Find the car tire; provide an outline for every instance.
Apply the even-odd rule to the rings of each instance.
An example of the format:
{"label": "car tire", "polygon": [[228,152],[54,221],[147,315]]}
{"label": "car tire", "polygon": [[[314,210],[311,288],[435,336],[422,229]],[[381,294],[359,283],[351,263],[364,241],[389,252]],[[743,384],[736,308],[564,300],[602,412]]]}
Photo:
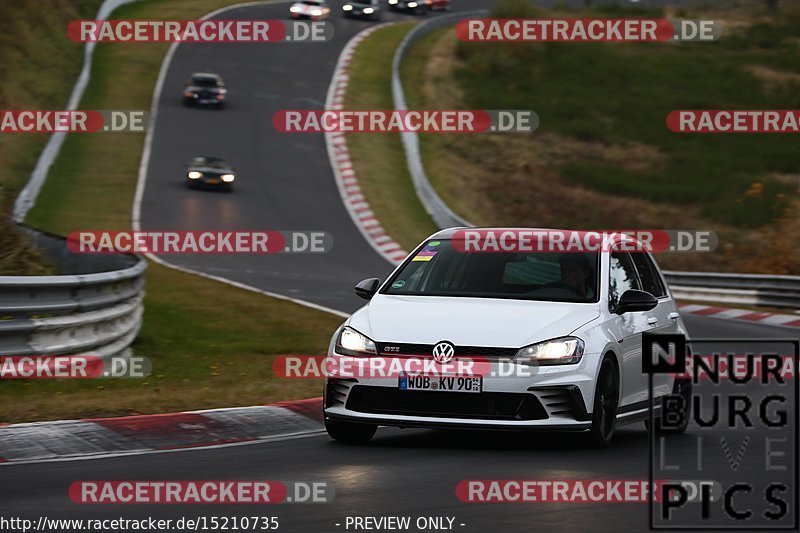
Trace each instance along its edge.
{"label": "car tire", "polygon": [[[656,434],[667,434],[674,435],[686,433],[690,420],[691,414],[692,392],[692,384],[691,379],[675,379],[673,386],[672,394],[682,396],[684,400],[684,410],[681,425],[677,426],[664,427],[657,421],[655,425]],[[651,430],[649,420],[645,420],[645,426],[648,430]]]}
{"label": "car tire", "polygon": [[335,420],[325,418],[325,427],[329,436],[335,440],[349,444],[365,444],[372,438],[376,431],[378,426],[374,424],[364,424]]}
{"label": "car tire", "polygon": [[611,357],[607,356],[602,360],[595,390],[591,427],[588,432],[587,439],[592,446],[600,448],[607,447],[613,438],[619,401],[619,374],[616,366]]}

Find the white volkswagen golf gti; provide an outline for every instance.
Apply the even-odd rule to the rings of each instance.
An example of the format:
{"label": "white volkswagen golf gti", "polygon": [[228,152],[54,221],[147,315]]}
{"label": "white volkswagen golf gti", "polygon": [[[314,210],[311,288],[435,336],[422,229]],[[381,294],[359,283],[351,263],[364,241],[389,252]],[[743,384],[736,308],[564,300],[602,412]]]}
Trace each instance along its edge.
{"label": "white volkswagen golf gti", "polygon": [[[365,368],[364,359],[381,358],[387,369],[393,361],[401,371],[394,375],[376,375],[372,372],[340,373],[326,379],[324,398],[325,425],[332,439],[359,444],[368,441],[380,426],[492,429],[582,430],[593,445],[607,446],[617,426],[649,420],[649,382],[642,365],[642,332],[687,334],[674,301],[659,269],[648,252],[622,251],[616,246],[593,252],[523,252],[466,251],[452,240],[458,229],[447,229],[426,238],[382,284],[376,277],[358,283],[356,293],[370,302],[350,316],[332,337],[328,356],[340,368]],[[667,394],[681,394],[689,406],[690,382],[665,373],[653,375],[654,399]],[[454,376],[435,372],[436,365],[453,365],[461,360],[472,361],[482,370]],[[685,432],[686,423],[670,431]],[[413,367],[404,363],[412,360],[421,365]]]}

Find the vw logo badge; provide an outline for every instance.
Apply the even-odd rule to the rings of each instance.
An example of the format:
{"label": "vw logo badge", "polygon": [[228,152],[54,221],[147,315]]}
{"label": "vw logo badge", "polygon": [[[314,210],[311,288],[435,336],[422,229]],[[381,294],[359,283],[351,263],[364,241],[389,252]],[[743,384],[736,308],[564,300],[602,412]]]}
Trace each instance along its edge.
{"label": "vw logo badge", "polygon": [[435,345],[432,351],[433,357],[438,363],[443,364],[451,360],[454,356],[455,349],[453,344],[445,341],[446,342],[440,342]]}

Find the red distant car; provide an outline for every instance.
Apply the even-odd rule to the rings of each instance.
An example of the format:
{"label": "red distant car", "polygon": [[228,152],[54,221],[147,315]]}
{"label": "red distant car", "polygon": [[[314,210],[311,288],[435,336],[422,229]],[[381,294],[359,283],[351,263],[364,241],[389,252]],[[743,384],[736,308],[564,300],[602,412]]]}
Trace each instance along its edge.
{"label": "red distant car", "polygon": [[442,11],[450,9],[450,0],[423,0],[430,11],[440,10]]}

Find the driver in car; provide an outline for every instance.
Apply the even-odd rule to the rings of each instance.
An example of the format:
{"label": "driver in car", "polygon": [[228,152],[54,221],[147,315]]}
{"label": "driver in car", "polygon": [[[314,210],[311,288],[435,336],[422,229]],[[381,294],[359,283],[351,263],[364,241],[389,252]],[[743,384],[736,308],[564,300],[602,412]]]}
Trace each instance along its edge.
{"label": "driver in car", "polygon": [[591,272],[589,261],[583,253],[563,253],[559,259],[561,274],[561,281],[582,297],[587,299],[594,298],[593,289],[588,282]]}

